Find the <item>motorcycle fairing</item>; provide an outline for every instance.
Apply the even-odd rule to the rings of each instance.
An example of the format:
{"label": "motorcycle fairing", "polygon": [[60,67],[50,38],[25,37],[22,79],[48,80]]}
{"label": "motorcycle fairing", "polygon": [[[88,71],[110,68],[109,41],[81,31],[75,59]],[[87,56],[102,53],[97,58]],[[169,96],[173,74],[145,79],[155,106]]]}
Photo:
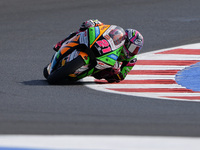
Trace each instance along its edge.
{"label": "motorcycle fairing", "polygon": [[92,27],[88,29],[89,33],[88,32],[89,38],[89,43],[91,49],[94,44],[101,36],[110,26],[111,25],[104,25],[102,26]]}
{"label": "motorcycle fairing", "polygon": [[[73,37],[69,40],[63,43],[61,47],[58,52],[55,53],[57,54],[55,54],[50,67],[50,72],[49,70],[50,74],[56,67],[60,61],[62,59],[66,56],[70,54],[76,49],[82,46],[79,44],[79,40],[80,36],[79,34]],[[81,57],[83,57],[84,61],[86,57],[85,55],[81,55]]]}

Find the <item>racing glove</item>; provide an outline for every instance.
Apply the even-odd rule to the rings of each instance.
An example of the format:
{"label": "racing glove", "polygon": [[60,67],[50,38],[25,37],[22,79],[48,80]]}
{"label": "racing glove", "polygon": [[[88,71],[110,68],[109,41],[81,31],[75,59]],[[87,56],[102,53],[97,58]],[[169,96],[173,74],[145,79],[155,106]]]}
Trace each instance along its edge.
{"label": "racing glove", "polygon": [[98,26],[103,25],[103,23],[96,19],[97,20],[90,20],[92,19],[88,20],[82,23],[81,27],[80,27],[79,31],[84,31],[89,28],[91,27],[95,27]]}
{"label": "racing glove", "polygon": [[110,83],[112,83],[116,82],[117,83],[123,80],[124,78],[122,73],[121,72],[117,74],[114,74],[111,76],[106,77],[105,79]]}

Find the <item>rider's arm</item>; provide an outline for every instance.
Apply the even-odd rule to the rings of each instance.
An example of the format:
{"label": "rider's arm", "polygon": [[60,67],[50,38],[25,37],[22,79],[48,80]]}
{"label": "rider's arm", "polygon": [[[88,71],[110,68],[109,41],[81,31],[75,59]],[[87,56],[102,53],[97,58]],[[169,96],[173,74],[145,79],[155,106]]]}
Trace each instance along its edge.
{"label": "rider's arm", "polygon": [[111,76],[108,78],[106,78],[107,81],[111,83],[114,82],[119,82],[125,79],[125,78],[130,71],[131,71],[135,64],[137,60],[137,56],[136,55],[134,56],[129,59],[122,61],[122,64],[120,68],[120,72]]}
{"label": "rider's arm", "polygon": [[84,21],[81,26],[79,30],[81,33],[81,31],[85,31],[87,29],[91,27],[95,27],[98,26],[103,25],[103,23],[96,19],[97,20],[93,20],[89,19],[91,20]]}
{"label": "rider's arm", "polygon": [[57,43],[53,48],[55,51],[58,51],[64,42],[68,40],[77,34],[77,33],[82,32],[91,27],[95,27],[98,26],[103,25],[103,23],[96,19],[97,20],[88,20],[83,22],[80,27],[79,31],[71,33],[68,37]]}
{"label": "rider's arm", "polygon": [[124,80],[128,73],[131,71],[135,64],[137,60],[136,54],[135,56],[134,56],[126,61],[123,61],[122,65],[120,70],[122,70],[120,72],[121,76],[120,76],[122,81],[123,80]]}

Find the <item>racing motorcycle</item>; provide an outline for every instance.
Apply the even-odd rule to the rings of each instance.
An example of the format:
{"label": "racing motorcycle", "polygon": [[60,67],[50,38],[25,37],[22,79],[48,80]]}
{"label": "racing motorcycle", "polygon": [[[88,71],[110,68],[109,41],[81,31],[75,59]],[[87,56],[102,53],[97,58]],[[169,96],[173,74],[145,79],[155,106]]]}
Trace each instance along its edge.
{"label": "racing motorcycle", "polygon": [[125,34],[124,30],[120,27],[115,25],[101,25],[103,26],[91,27],[86,30],[86,31],[78,33],[78,34],[63,43],[58,52],[55,53],[50,63],[44,68],[43,75],[47,80],[49,84],[59,84],[63,82],[70,81],[76,81],[85,77],[96,74],[100,71],[108,68],[112,68],[115,64],[122,50],[125,40]]}

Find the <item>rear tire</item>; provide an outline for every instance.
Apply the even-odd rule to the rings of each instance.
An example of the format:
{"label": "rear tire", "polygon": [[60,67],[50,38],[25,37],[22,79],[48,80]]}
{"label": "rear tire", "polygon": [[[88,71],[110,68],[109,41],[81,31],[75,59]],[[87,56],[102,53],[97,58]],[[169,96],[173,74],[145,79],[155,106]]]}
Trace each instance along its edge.
{"label": "rear tire", "polygon": [[84,65],[85,65],[85,61],[83,60],[81,56],[79,56],[77,57],[71,61],[70,62],[66,62],[65,65],[59,68],[50,74],[47,78],[48,83],[51,84],[62,84],[67,81],[68,77],[69,74],[73,74],[76,70]]}

